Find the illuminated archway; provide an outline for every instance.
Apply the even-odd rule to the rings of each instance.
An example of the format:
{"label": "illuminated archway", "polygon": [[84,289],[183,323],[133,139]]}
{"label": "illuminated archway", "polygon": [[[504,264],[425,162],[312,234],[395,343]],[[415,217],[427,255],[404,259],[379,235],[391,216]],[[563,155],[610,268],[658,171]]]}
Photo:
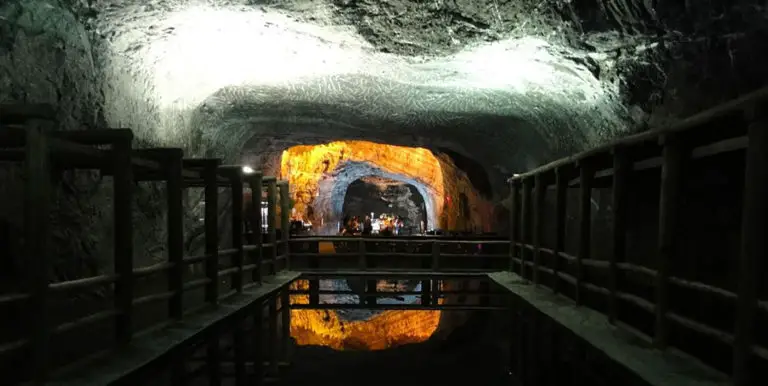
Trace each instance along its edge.
{"label": "illuminated archway", "polygon": [[413,185],[417,188],[424,199],[428,215],[428,223],[439,226],[444,203],[445,188],[444,175],[440,162],[429,149],[388,145],[365,141],[336,141],[325,144],[310,146],[294,146],[284,151],[281,160],[281,177],[289,180],[294,202],[293,217],[305,219],[311,211],[314,218],[308,218],[324,233],[332,233],[336,231],[342,208],[344,195],[349,185],[355,180],[368,176],[378,176]]}
{"label": "illuminated archway", "polygon": [[[346,216],[371,216],[371,219],[378,218],[383,214],[388,214],[402,219],[403,223],[398,234],[407,235],[418,233],[424,229],[428,229],[431,225],[428,220],[425,198],[416,186],[406,183],[381,177],[368,176],[353,181],[348,187],[343,199],[342,213]],[[372,225],[371,232],[380,230]]]}

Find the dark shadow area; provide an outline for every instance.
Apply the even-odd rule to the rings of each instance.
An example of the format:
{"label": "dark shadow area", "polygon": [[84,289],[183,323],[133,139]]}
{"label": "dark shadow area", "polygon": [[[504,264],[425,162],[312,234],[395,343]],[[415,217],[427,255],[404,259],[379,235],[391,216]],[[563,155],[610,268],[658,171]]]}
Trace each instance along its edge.
{"label": "dark shadow area", "polygon": [[487,172],[483,166],[474,160],[450,149],[440,147],[438,151],[448,155],[457,167],[461,170],[466,173],[469,179],[472,184],[485,199],[493,199],[493,189]]}

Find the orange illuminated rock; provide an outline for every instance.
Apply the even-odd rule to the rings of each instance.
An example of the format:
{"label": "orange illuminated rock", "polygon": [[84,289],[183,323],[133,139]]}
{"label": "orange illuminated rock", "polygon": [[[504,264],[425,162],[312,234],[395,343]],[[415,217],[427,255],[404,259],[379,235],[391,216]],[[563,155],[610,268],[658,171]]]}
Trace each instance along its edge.
{"label": "orange illuminated rock", "polygon": [[[382,171],[417,181],[426,187],[434,206],[435,216],[438,220],[437,228],[453,230],[490,230],[492,204],[483,198],[472,185],[466,173],[457,168],[451,159],[444,155],[436,156],[428,149],[396,146],[363,141],[338,141],[325,144],[294,146],[284,151],[281,160],[280,178],[289,180],[294,205],[292,217],[317,222],[330,208],[315,208],[321,182],[331,179],[345,162],[364,162]],[[291,333],[300,345],[321,345],[339,349],[358,349],[377,350],[404,344],[424,341],[434,334],[437,329],[441,316],[440,311],[386,311],[361,321],[344,321],[334,310],[293,310],[291,316]],[[307,295],[292,295],[291,303],[306,304],[309,300]],[[297,281],[294,286],[301,289],[308,289],[307,281]],[[313,206],[315,213],[311,216],[307,210]]]}
{"label": "orange illuminated rock", "polygon": [[292,218],[305,219],[318,223],[330,208],[315,207],[321,181],[332,178],[340,166],[347,162],[364,162],[385,172],[405,177],[419,182],[425,186],[432,203],[437,224],[429,224],[429,227],[459,231],[490,230],[493,205],[481,196],[470,182],[467,174],[457,168],[449,157],[444,155],[437,156],[427,149],[389,145],[365,141],[336,141],[325,144],[294,146],[284,151],[281,159],[280,176],[289,181],[294,202]]}
{"label": "orange illuminated rock", "polygon": [[367,162],[383,171],[416,180],[428,187],[434,203],[437,217],[442,212],[444,185],[443,173],[439,161],[430,150],[422,148],[414,148],[382,144],[365,141],[337,141],[325,144],[295,146],[284,151],[281,160],[281,178],[289,180],[294,201],[294,217],[303,218],[307,216],[307,211],[318,193],[319,181],[332,175],[339,165],[346,162]]}

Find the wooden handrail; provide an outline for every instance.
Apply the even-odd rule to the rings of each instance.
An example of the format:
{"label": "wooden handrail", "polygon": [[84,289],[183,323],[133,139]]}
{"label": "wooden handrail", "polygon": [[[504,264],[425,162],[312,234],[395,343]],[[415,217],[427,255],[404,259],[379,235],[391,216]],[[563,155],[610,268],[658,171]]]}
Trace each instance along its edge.
{"label": "wooden handrail", "polygon": [[[702,112],[669,126],[623,137],[615,140],[597,148],[584,151],[569,157],[563,158],[509,178],[508,182],[523,180],[537,174],[547,172],[562,166],[572,164],[601,153],[609,153],[611,149],[630,146],[656,140],[660,136],[681,132],[697,128],[713,120],[729,114],[737,113],[751,108],[757,104],[763,103],[768,100],[768,87],[764,87],[756,91]],[[731,129],[726,127],[724,131]]]}
{"label": "wooden handrail", "polygon": [[[22,281],[30,285],[23,292],[0,295],[0,304],[25,301],[31,333],[26,339],[2,345],[4,352],[27,346],[30,350],[29,362],[37,383],[44,383],[50,368],[48,355],[51,333],[59,333],[104,320],[114,320],[117,346],[127,346],[134,337],[134,307],[154,302],[167,301],[170,318],[181,319],[194,307],[183,307],[182,293],[206,286],[206,303],[215,305],[222,297],[218,295],[219,277],[228,273],[236,274],[236,290],[243,291],[244,272],[259,271],[250,285],[261,283],[261,256],[249,256],[245,263],[243,253],[263,249],[259,246],[245,246],[238,237],[233,237],[233,248],[220,250],[218,236],[218,191],[222,186],[231,188],[257,180],[260,187],[276,183],[287,192],[287,181],[279,181],[274,177],[252,178],[241,174],[242,166],[222,167],[219,159],[184,159],[181,149],[169,148],[136,149],[132,147],[133,133],[130,129],[98,129],[74,131],[55,131],[54,109],[47,105],[0,105],[0,147],[4,148],[0,155],[5,160],[26,163],[28,191],[36,194],[26,196],[25,213],[25,239],[38,241],[26,243],[30,275]],[[50,196],[50,173],[69,168],[91,169],[112,176],[114,221],[114,273],[53,283],[48,283],[49,264],[47,246],[44,241],[50,239],[47,224]],[[168,261],[134,269],[133,193],[137,181],[166,182],[167,230]],[[81,290],[112,285],[114,308],[106,310],[97,310],[79,319],[54,326],[45,318],[50,293]],[[206,190],[206,252],[196,256],[183,256],[183,189],[203,186]],[[136,279],[162,273],[167,275],[168,290],[136,297]],[[206,277],[184,280],[184,269],[191,264],[205,264]],[[236,267],[222,269],[219,265],[221,258],[235,256]],[[277,256],[275,252],[272,264],[288,260],[288,252]],[[287,244],[287,233],[279,244]],[[269,225],[274,234],[275,222]],[[242,225],[241,219],[233,225]],[[275,272],[281,268],[273,266]]]}
{"label": "wooden handrail", "polygon": [[[768,133],[768,117],[765,113],[768,102],[768,86],[759,90],[701,113],[670,126],[621,138],[605,145],[558,160],[510,178],[512,205],[511,261],[513,270],[538,284],[538,272],[550,274],[553,291],[559,292],[558,284],[561,280],[575,285],[575,302],[580,303],[580,288],[608,296],[608,318],[613,323],[617,323],[617,301],[628,302],[655,315],[653,343],[660,349],[669,345],[670,322],[733,346],[734,383],[738,386],[749,385],[751,368],[745,364],[755,351],[754,339],[757,311],[768,311],[768,302],[757,298],[758,268],[768,247],[764,234],[766,226],[765,209],[768,205]],[[746,168],[742,214],[742,248],[739,264],[738,292],[672,275],[672,262],[681,253],[678,248],[681,225],[679,219],[684,184],[688,182],[689,165],[703,158],[735,151],[744,152]],[[627,261],[628,211],[628,192],[635,187],[629,184],[640,169],[660,168],[658,208],[657,263],[653,269]],[[670,292],[676,289],[693,290],[700,296],[713,296],[735,305],[737,310],[736,327],[733,332],[719,330],[673,312],[670,306]],[[591,257],[591,196],[593,188],[603,188],[611,182],[613,216],[611,256],[604,261]],[[580,190],[579,208],[576,220],[579,225],[578,253],[572,256],[564,253],[565,191],[568,186],[578,186]],[[553,190],[558,195],[554,219],[546,219],[556,224],[554,249],[543,248],[538,234],[541,192]],[[620,275],[641,274],[653,283],[654,302],[618,290]],[[608,283],[607,289],[586,280],[581,267],[597,268]],[[567,275],[559,271],[561,261],[575,264],[575,276]],[[541,254],[548,254],[553,268],[542,269]],[[607,177],[613,181],[600,180],[600,186],[592,186],[592,182]],[[534,180],[536,192],[534,200],[530,196]]]}

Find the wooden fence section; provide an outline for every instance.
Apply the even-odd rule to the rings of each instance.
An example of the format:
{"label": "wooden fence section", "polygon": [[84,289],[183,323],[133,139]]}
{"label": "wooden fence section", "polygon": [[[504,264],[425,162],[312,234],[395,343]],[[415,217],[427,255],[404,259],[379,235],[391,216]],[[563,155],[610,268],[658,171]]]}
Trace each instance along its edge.
{"label": "wooden fence section", "polygon": [[292,264],[295,269],[306,272],[314,272],[346,270],[367,271],[373,270],[417,272],[421,271],[438,272],[490,272],[506,269],[509,256],[509,242],[506,238],[494,237],[462,238],[409,236],[387,237],[332,237],[294,237],[290,239]]}
{"label": "wooden fence section", "polygon": [[[504,238],[483,237],[459,239],[445,237],[399,236],[395,237],[295,237],[290,239],[293,269],[308,273],[323,275],[333,274],[337,277],[357,277],[365,273],[368,277],[363,283],[366,294],[360,297],[364,304],[345,306],[349,308],[397,308],[377,304],[376,284],[378,278],[399,273],[423,276],[421,299],[439,298],[429,292],[431,288],[436,288],[434,281],[447,274],[456,273],[463,277],[506,269],[509,255],[509,241]],[[295,305],[296,308],[333,308],[332,304],[320,307],[320,289],[319,277],[311,277],[309,281],[309,301],[307,305]],[[482,309],[487,306],[480,304],[471,305],[455,303],[451,306],[428,302],[409,306],[396,307],[400,309],[473,308]]]}
{"label": "wooden fence section", "polygon": [[[490,310],[502,309],[490,299],[508,297],[508,291],[495,291],[485,273],[404,272],[368,271],[357,270],[352,272],[320,273],[302,273],[302,279],[294,283],[291,292],[291,308],[298,309],[367,309],[390,310]],[[349,290],[332,289],[322,289],[318,286],[319,280],[344,280]],[[379,301],[387,299],[400,301]],[[357,303],[349,302],[356,298]]]}
{"label": "wooden fence section", "polygon": [[[27,285],[26,291],[0,295],[0,307],[22,302],[27,335],[16,341],[0,343],[0,355],[6,363],[15,363],[7,358],[28,358],[18,363],[29,363],[29,368],[13,370],[28,377],[33,374],[37,382],[45,381],[53,367],[59,366],[50,359],[53,335],[81,329],[112,320],[114,335],[113,349],[128,346],[138,332],[137,319],[147,312],[137,314],[136,307],[165,302],[168,315],[146,322],[143,330],[154,329],[185,318],[189,314],[253,287],[262,285],[264,276],[273,275],[289,267],[287,231],[281,240],[276,239],[278,188],[282,207],[281,229],[288,230],[288,183],[257,173],[245,174],[240,166],[222,165],[219,159],[184,159],[180,148],[136,149],[132,148],[133,134],[127,129],[55,131],[54,112],[49,106],[17,106],[0,106],[0,161],[23,163],[25,182],[24,221],[24,264],[21,282]],[[98,171],[112,180],[113,242],[114,273],[68,281],[50,283],[51,268],[49,239],[52,230],[49,221],[53,188],[50,176],[67,169],[88,169]],[[142,181],[165,181],[167,220],[167,260],[148,267],[135,267],[133,206],[135,184]],[[50,313],[52,295],[87,291],[99,287],[111,289],[112,308],[91,310],[86,317],[55,324]],[[184,192],[188,188],[203,188],[205,197],[205,253],[198,256],[184,256]],[[257,209],[246,219],[242,206],[243,188],[246,183],[253,192],[254,208],[260,208],[263,192],[269,204],[268,242],[263,243],[261,237],[250,238],[252,244],[243,243],[244,224],[247,220],[261,230],[261,214]],[[233,236],[229,247],[221,250],[219,236],[219,194],[223,187],[232,193],[231,227]],[[140,280],[163,275],[167,289],[146,291]],[[204,277],[187,277],[193,265],[204,265]],[[204,302],[187,302],[188,294],[204,290]]]}
{"label": "wooden fence section", "polygon": [[[624,304],[630,304],[654,316],[649,339],[660,349],[670,345],[671,329],[692,331],[721,345],[726,365],[707,357],[706,362],[732,374],[737,386],[763,383],[768,351],[756,338],[758,320],[766,320],[768,301],[761,299],[760,279],[765,273],[766,246],[768,223],[768,120],[766,116],[768,93],[767,88],[685,120],[676,126],[626,137],[609,145],[554,162],[510,179],[512,204],[510,268],[536,285],[547,285],[554,291],[566,294],[579,304],[585,304],[585,296],[601,297],[607,306],[599,310],[608,314],[613,322],[634,328],[632,320],[620,320],[617,310]],[[740,254],[723,260],[735,262],[737,273],[733,290],[673,275],[670,267],[687,253],[681,246],[681,205],[691,202],[691,195],[704,192],[689,192],[684,196],[683,189],[697,164],[707,168],[709,159],[715,160],[714,166],[726,170],[719,175],[736,175],[744,181],[743,186],[732,186],[729,190],[742,191],[742,206],[734,210],[741,213]],[[656,191],[657,208],[656,245],[654,268],[628,262],[627,234],[638,221],[639,216],[630,216],[629,196],[632,189],[648,185]],[[683,316],[670,307],[670,295],[682,289],[695,292],[695,299],[711,295],[730,302],[736,316],[730,330],[713,327],[700,320]],[[608,190],[612,196],[610,230],[605,238],[594,241],[593,193],[598,189]],[[574,254],[566,254],[566,233],[567,192],[578,189],[574,223],[576,228]],[[655,290],[650,297],[622,290],[627,275],[648,276]],[[612,247],[606,260],[593,258],[594,248],[608,242]],[[602,286],[584,273],[588,269],[598,272],[591,278],[607,277]],[[704,351],[687,350],[689,354],[702,358]],[[723,200],[724,191],[706,192]],[[698,207],[706,214],[708,207]],[[552,229],[545,235],[545,225]],[[697,240],[706,244],[714,240]]]}
{"label": "wooden fence section", "polygon": [[60,386],[167,384],[175,386],[203,384],[210,385],[230,384],[223,380],[232,379],[236,385],[263,385],[277,381],[291,357],[289,283],[299,277],[298,273],[284,271],[266,279],[264,285],[245,289],[242,295],[223,299],[220,307],[213,308],[208,312],[194,314],[166,329],[157,329],[147,332],[131,345],[130,355],[121,355],[120,351],[102,363],[98,362],[78,371],[66,372],[53,384]]}

